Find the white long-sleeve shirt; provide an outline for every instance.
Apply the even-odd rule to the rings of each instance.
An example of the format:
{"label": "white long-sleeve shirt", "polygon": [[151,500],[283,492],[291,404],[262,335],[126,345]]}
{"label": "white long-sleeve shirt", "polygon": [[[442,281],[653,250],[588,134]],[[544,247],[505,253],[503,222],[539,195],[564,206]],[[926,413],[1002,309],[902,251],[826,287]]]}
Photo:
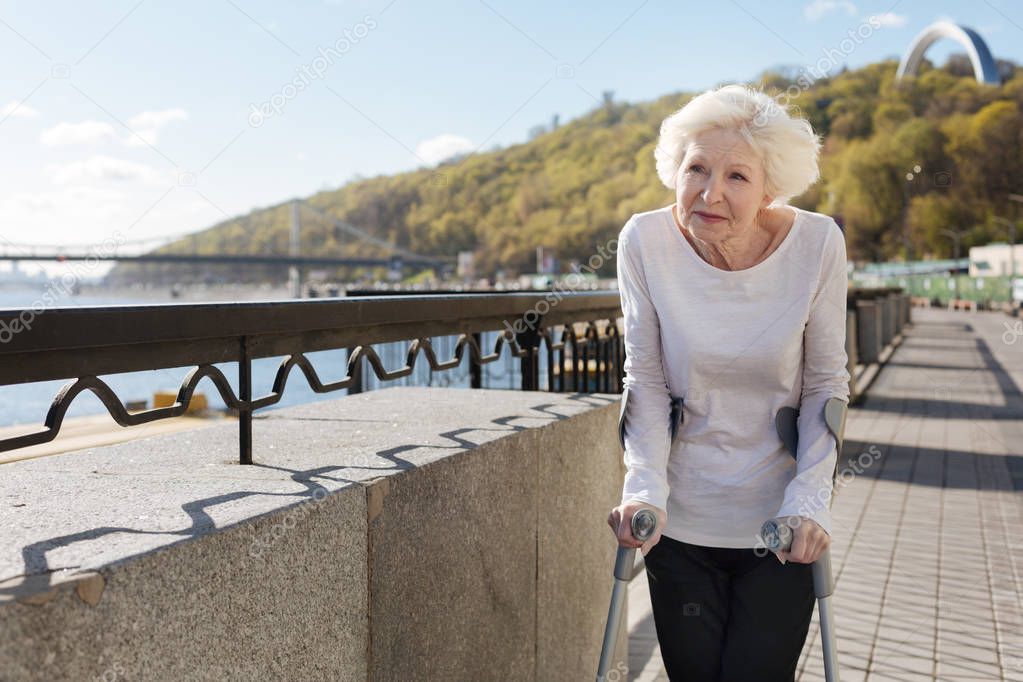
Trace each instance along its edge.
{"label": "white long-sleeve shirt", "polygon": [[[756,546],[761,524],[771,517],[794,515],[812,518],[831,534],[829,502],[837,456],[836,441],[824,421],[823,406],[831,396],[849,401],[847,355],[845,350],[847,278],[844,235],[831,217],[794,207],[796,218],[784,240],[765,260],[747,269],[726,272],[702,259],[676,226],[670,206],[633,215],[619,234],[617,246],[618,281],[624,317],[626,402],[624,408],[626,474],[621,502],[641,501],[667,511],[667,524],[662,534],[677,540],[705,546],[747,548]],[[799,407],[797,460],[793,460],[776,432],[775,415],[782,406]],[[683,420],[673,443],[669,434],[670,398],[683,398]]]}

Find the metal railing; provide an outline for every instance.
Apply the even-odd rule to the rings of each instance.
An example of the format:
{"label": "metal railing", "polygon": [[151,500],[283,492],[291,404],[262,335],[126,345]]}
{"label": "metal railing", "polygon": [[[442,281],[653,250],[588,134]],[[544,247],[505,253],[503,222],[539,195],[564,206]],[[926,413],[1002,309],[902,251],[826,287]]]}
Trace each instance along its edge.
{"label": "metal railing", "polygon": [[[504,346],[520,361],[522,390],[541,390],[539,354],[546,352],[546,387],[554,391],[622,392],[624,345],[616,322],[622,316],[618,291],[407,295],[245,303],[168,304],[62,308],[40,311],[0,309],[0,386],[69,378],[52,400],[42,430],[0,440],[0,453],[55,440],[69,406],[81,392],[92,391],[118,425],[128,427],[185,415],[198,382],[211,379],[225,405],[239,417],[239,463],[252,464],[252,413],[280,402],[291,371],[297,367],[315,393],[360,389],[362,367],[368,362],[379,381],[388,381],[411,375],[421,353],[435,372],[457,369],[468,351],[471,387],[482,388],[482,365],[500,360]],[[100,376],[191,365],[171,406],[132,412]],[[306,355],[317,350],[348,349],[346,376],[325,384]],[[283,356],[268,394],[252,396],[252,363],[255,359]],[[409,341],[404,367],[385,368],[372,344]],[[430,339],[439,336],[457,336],[452,358],[438,359]],[[234,390],[217,363],[237,363],[238,393]],[[482,332],[500,330],[489,353],[482,348]]]}
{"label": "metal railing", "polygon": [[[227,408],[239,417],[239,462],[252,463],[252,413],[280,402],[292,369],[299,368],[313,392],[362,391],[364,366],[367,362],[380,382],[411,376],[421,353],[434,373],[459,368],[467,352],[471,388],[483,388],[483,366],[501,359],[505,344],[511,357],[519,358],[522,390],[620,393],[623,388],[625,348],[617,323],[621,315],[619,292],[537,292],[391,295],[291,301],[58,308],[35,313],[28,310],[0,310],[0,386],[70,378],[52,400],[41,431],[0,439],[0,453],[53,441],[71,404],[81,392],[92,391],[118,425],[127,427],[185,415],[198,382],[211,380]],[[859,401],[857,366],[876,366],[910,317],[909,297],[899,288],[856,289],[849,292],[846,336],[851,402]],[[191,366],[171,406],[130,412],[101,375]],[[348,349],[346,375],[337,381],[323,382],[306,353],[332,349]],[[282,356],[268,394],[252,396],[252,362],[256,359]],[[387,369],[372,345],[409,341],[403,366]],[[438,359],[431,337],[457,337],[450,358]],[[217,363],[237,363],[238,393],[234,391]],[[483,350],[483,332],[500,330],[489,353]],[[541,382],[541,354],[546,353],[545,376]]]}

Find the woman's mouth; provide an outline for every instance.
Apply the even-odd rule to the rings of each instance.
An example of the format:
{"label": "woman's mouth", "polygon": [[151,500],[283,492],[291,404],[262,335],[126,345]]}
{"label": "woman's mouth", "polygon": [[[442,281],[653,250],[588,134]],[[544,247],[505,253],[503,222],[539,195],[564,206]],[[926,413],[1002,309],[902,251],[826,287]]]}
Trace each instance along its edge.
{"label": "woman's mouth", "polygon": [[722,216],[716,214],[699,211],[695,211],[694,214],[698,216],[703,220],[710,223],[718,222],[726,220],[726,218]]}

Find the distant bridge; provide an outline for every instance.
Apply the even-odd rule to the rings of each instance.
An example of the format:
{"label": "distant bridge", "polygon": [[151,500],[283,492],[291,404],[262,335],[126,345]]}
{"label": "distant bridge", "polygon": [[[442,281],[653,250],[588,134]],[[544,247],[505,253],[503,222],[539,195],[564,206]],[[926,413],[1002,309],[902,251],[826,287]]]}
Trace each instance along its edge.
{"label": "distant bridge", "polygon": [[21,249],[24,245],[10,244],[8,248],[0,249],[0,261],[51,261],[60,262],[83,261],[104,261],[154,263],[213,264],[226,265],[272,265],[302,267],[388,267],[394,269],[405,267],[431,268],[451,264],[447,260],[419,257],[411,259],[400,256],[385,258],[344,258],[300,256],[257,255],[147,254],[128,256],[92,252],[86,253],[72,253],[61,251],[8,252],[10,248]]}
{"label": "distant bridge", "polygon": [[[345,223],[326,213],[299,200],[293,200],[291,210],[291,235],[289,253],[223,254],[179,253],[154,253],[154,245],[158,247],[196,235],[182,234],[117,243],[62,245],[18,244],[0,239],[0,261],[18,262],[25,261],[69,262],[77,261],[230,265],[265,265],[295,268],[292,277],[298,279],[297,268],[381,267],[398,270],[408,267],[415,269],[454,269],[454,258],[420,255],[392,244],[370,234],[361,228]],[[329,224],[337,236],[343,234],[388,253],[385,257],[346,257],[303,255],[301,251],[301,222],[300,213],[303,208]],[[146,251],[147,244],[150,252],[121,255],[118,250],[126,247],[134,251]]]}

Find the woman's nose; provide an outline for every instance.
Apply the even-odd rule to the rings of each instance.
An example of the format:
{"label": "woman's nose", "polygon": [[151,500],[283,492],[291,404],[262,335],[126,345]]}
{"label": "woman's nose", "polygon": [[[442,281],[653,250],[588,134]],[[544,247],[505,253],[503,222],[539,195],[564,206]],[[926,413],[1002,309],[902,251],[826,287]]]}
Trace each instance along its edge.
{"label": "woman's nose", "polygon": [[702,195],[703,202],[708,206],[722,198],[722,188],[719,174],[711,173],[707,178],[705,186]]}

